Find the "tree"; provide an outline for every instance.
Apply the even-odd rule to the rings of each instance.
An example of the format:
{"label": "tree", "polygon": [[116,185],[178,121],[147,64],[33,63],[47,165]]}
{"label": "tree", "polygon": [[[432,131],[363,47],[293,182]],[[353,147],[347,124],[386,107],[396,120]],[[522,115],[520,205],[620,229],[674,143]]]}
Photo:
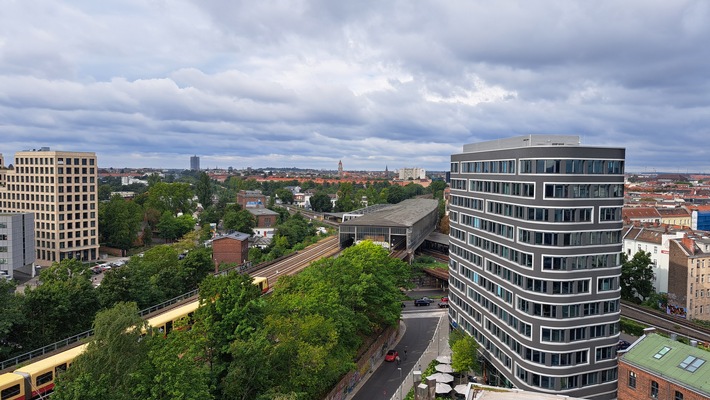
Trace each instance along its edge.
{"label": "tree", "polygon": [[88,268],[75,259],[65,259],[40,272],[41,285],[35,288],[26,287],[22,309],[23,314],[32,317],[27,319],[20,329],[22,335],[26,335],[28,339],[27,347],[34,348],[40,347],[89,329],[94,316],[99,308],[97,293],[92,284],[91,279],[92,275]]}
{"label": "tree", "polygon": [[283,204],[292,204],[294,199],[293,193],[289,190],[285,189],[277,189],[275,192],[276,196],[280,199]]}
{"label": "tree", "polygon": [[193,194],[189,184],[185,183],[171,183],[159,182],[151,186],[148,193],[147,206],[159,210],[161,215],[166,211],[177,217],[178,213],[191,214],[194,210],[194,205],[192,200]]}
{"label": "tree", "polygon": [[434,198],[437,199],[443,199],[443,192],[448,184],[445,181],[441,180],[433,180],[427,189],[431,193],[432,193]]}
{"label": "tree", "polygon": [[210,275],[201,282],[199,295],[203,305],[195,313],[195,323],[192,328],[206,339],[201,353],[204,361],[210,364],[211,370],[212,383],[217,389],[217,398],[224,398],[220,395],[223,389],[224,379],[228,373],[230,365],[234,360],[231,345],[235,340],[248,341],[252,335],[263,323],[263,303],[260,298],[261,294],[259,288],[252,284],[252,277],[232,271],[226,275],[218,276]]}
{"label": "tree", "polygon": [[406,199],[407,195],[404,189],[400,186],[395,185],[390,187],[387,196],[387,203],[396,204]]}
{"label": "tree", "polygon": [[298,212],[290,217],[290,218],[278,226],[276,232],[276,236],[286,237],[288,241],[287,248],[291,248],[302,241],[307,237],[316,235],[316,229]]}
{"label": "tree", "polygon": [[114,195],[108,203],[99,203],[99,231],[105,243],[109,246],[115,247],[124,250],[131,248],[136,239],[141,227],[141,223],[143,219],[143,212],[141,207],[132,201],[125,200],[119,195]]}
{"label": "tree", "polygon": [[22,337],[14,337],[13,332],[15,332],[18,326],[21,326],[25,319],[25,317],[22,312],[22,298],[15,294],[15,284],[4,279],[0,279],[0,359],[4,359],[14,352],[12,350],[21,346]]}
{"label": "tree", "polygon": [[254,234],[253,228],[256,226],[256,221],[253,215],[247,209],[243,209],[238,211],[231,210],[226,213],[224,217],[223,224],[224,229],[236,231],[252,235]]}
{"label": "tree", "polygon": [[134,376],[137,382],[133,393],[136,398],[150,400],[177,399],[210,399],[214,398],[210,391],[209,366],[202,361],[200,351],[205,345],[205,338],[195,331],[183,328],[190,321],[178,321],[174,326],[174,328],[166,338],[154,337],[148,342],[148,349],[146,358]]}
{"label": "tree", "polygon": [[70,368],[58,377],[52,398],[62,400],[87,399],[121,400],[134,399],[133,392],[137,382],[136,373],[147,357],[148,340],[140,340],[143,322],[134,303],[119,303],[114,307],[97,314],[94,324],[94,336],[84,352],[75,358]]}
{"label": "tree", "polygon": [[195,188],[195,192],[201,205],[205,209],[212,205],[213,188],[211,180],[208,174],[204,172],[200,172],[199,174],[197,183]]}
{"label": "tree", "polygon": [[652,266],[650,253],[639,250],[630,261],[626,254],[622,252],[621,290],[621,295],[622,299],[639,303],[652,296],[655,291],[653,285],[654,274]]}
{"label": "tree", "polygon": [[311,206],[311,209],[318,212],[330,212],[332,209],[332,204],[330,198],[327,193],[320,191],[315,194],[311,197],[309,201]]}
{"label": "tree", "polygon": [[478,360],[478,344],[475,339],[467,334],[460,331],[454,331],[460,333],[457,335],[455,334],[450,337],[454,341],[451,345],[452,353],[452,367],[456,373],[471,371],[478,371],[480,368]]}
{"label": "tree", "polygon": [[160,236],[167,241],[172,241],[180,238],[187,233],[193,230],[195,223],[193,218],[188,215],[182,215],[178,217],[174,217],[170,212],[166,211],[162,215],[157,227],[159,231]]}

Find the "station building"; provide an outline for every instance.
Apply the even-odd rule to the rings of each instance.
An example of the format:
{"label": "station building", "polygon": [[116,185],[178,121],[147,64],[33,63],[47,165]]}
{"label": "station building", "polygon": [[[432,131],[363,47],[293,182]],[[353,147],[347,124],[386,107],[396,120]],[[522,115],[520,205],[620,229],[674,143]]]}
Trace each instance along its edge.
{"label": "station building", "polygon": [[421,245],[430,233],[434,231],[438,218],[438,201],[431,199],[409,199],[396,204],[380,204],[356,211],[344,215],[339,230],[340,248],[348,247],[364,240],[369,240],[390,250],[402,252],[402,258],[411,259],[415,249]]}

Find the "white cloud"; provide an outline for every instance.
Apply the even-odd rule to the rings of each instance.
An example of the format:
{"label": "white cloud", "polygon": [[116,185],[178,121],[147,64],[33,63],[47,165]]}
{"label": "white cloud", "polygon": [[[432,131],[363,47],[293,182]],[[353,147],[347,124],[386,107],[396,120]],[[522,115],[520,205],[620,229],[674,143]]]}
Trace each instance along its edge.
{"label": "white cloud", "polygon": [[40,146],[97,152],[101,166],[186,167],[190,155],[197,154],[210,166],[292,166],[334,169],[340,159],[351,169],[376,169],[418,166],[433,170],[447,169],[449,156],[471,142],[527,133],[580,134],[587,145],[627,146],[627,167],[710,171],[706,146],[689,146],[709,134],[710,5],[703,0],[660,1],[643,0],[582,2],[460,1],[335,2],[322,0],[270,0],[259,2],[216,0],[61,2],[41,0],[6,2],[0,17],[0,127],[3,154]]}

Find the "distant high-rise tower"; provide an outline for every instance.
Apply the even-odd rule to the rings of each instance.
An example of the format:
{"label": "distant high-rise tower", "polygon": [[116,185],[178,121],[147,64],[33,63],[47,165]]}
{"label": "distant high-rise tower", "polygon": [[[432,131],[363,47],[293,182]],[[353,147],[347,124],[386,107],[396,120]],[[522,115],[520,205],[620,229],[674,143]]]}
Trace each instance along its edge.
{"label": "distant high-rise tower", "polygon": [[45,147],[39,150],[17,152],[13,169],[0,168],[0,180],[6,184],[0,187],[0,212],[15,213],[34,213],[34,231],[36,263],[43,266],[48,266],[65,258],[75,258],[84,261],[99,260],[98,225],[98,171],[96,154],[92,152],[73,152],[51,151]]}
{"label": "distant high-rise tower", "polygon": [[192,170],[199,171],[200,169],[200,159],[198,156],[194,155],[195,156],[190,157],[190,169]]}
{"label": "distant high-rise tower", "polygon": [[386,164],[385,173],[385,178],[388,179],[389,179],[389,174],[388,167]]}
{"label": "distant high-rise tower", "polygon": [[338,175],[341,179],[343,176],[343,167],[341,159],[338,164]]}

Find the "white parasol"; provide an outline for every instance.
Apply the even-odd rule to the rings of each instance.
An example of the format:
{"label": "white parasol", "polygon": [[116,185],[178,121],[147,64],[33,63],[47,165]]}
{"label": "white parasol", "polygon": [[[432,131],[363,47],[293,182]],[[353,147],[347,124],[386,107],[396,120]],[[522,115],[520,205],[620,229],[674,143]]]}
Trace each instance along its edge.
{"label": "white parasol", "polygon": [[437,362],[444,364],[451,364],[451,357],[449,356],[438,356],[436,359]]}
{"label": "white parasol", "polygon": [[450,373],[454,372],[452,367],[450,365],[446,364],[440,364],[435,366],[435,370],[439,372],[446,373]]}
{"label": "white parasol", "polygon": [[454,390],[459,394],[465,395],[468,391],[468,384],[459,384],[454,387]]}
{"label": "white parasol", "polygon": [[437,381],[436,386],[436,393],[442,394],[446,393],[450,393],[452,390],[451,386],[447,384],[443,383],[438,383]]}

